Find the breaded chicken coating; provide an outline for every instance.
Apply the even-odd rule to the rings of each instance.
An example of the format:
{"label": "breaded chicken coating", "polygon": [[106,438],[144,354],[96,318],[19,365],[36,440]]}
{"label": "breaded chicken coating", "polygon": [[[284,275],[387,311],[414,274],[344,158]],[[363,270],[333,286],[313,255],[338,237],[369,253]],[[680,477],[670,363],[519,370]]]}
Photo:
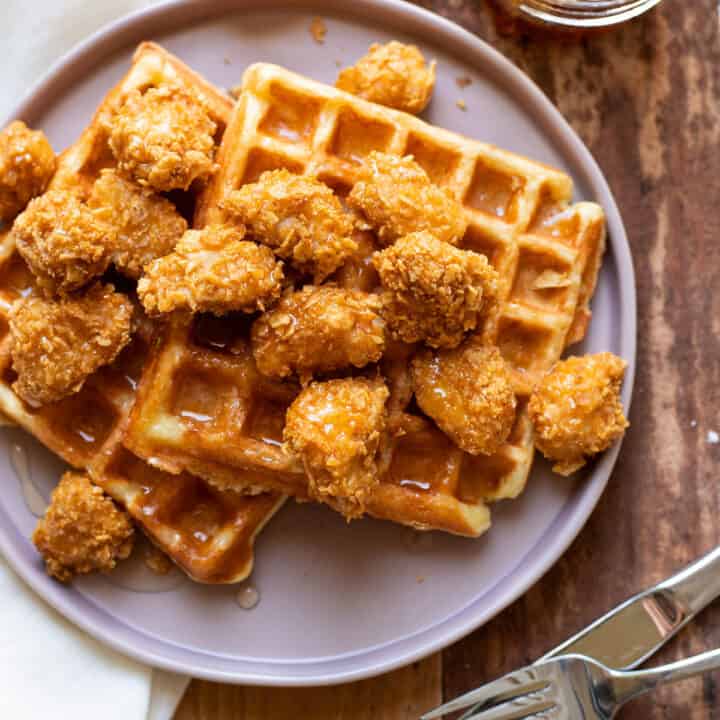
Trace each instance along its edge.
{"label": "breaded chicken coating", "polygon": [[408,234],[419,231],[430,231],[440,240],[456,244],[465,233],[468,223],[462,205],[455,200],[449,192],[433,184],[426,173],[411,156],[399,157],[373,151],[366,160],[361,180],[355,184],[347,199],[348,205],[361,213],[377,234],[382,244],[389,244]]}
{"label": "breaded chicken coating", "polygon": [[424,57],[415,45],[406,45],[396,41],[392,41],[384,45],[376,44],[371,45],[367,54],[354,65],[341,71],[335,84],[337,88],[351,93],[366,100],[413,114],[419,113],[428,105],[435,83],[435,60],[426,67]]}
{"label": "breaded chicken coating", "polygon": [[111,259],[116,268],[129,277],[139,278],[148,263],[171,252],[187,228],[187,223],[169,200],[122,177],[113,169],[105,169],[94,184],[88,202],[90,208],[97,210],[97,214],[116,229],[115,244],[112,250]]}
{"label": "breaded chicken coating", "polygon": [[54,152],[45,135],[40,131],[31,131],[22,121],[14,121],[0,133],[0,222],[9,222],[24,209],[30,200],[44,192],[56,169],[56,158]]}
{"label": "breaded chicken coating", "polygon": [[82,293],[55,300],[33,297],[18,300],[13,307],[10,316],[11,352],[13,367],[18,376],[12,388],[22,399],[34,406],[50,403],[79,391],[89,375],[102,366],[111,363],[130,339],[133,305],[127,297],[114,291],[113,286],[97,283]]}
{"label": "breaded chicken coating", "polygon": [[363,515],[367,499],[379,482],[376,456],[386,421],[385,404],[389,393],[383,381],[360,378],[348,378],[312,383],[302,391],[287,411],[284,438],[288,450],[301,458],[308,478],[308,489],[311,497],[322,502],[327,502],[344,514],[348,520]]}
{"label": "breaded chicken coating", "polygon": [[280,297],[283,278],[282,263],[278,262],[270,249],[244,240],[244,229],[236,227],[213,225],[201,230],[189,230],[183,235],[174,252],[149,264],[138,284],[138,294],[147,312],[151,314],[185,310],[196,312],[211,312],[219,316],[232,311],[252,312],[265,309]]}
{"label": "breaded chicken coating", "polygon": [[119,171],[141,185],[148,185],[158,191],[185,190],[197,179],[205,180],[215,169],[214,158],[216,125],[199,99],[177,85],[165,85],[147,89],[144,93],[134,90],[128,92],[117,112],[109,117],[106,123],[110,146],[118,162]]}
{"label": "breaded chicken coating", "polygon": [[132,550],[134,541],[134,529],[128,514],[117,507],[109,497],[105,496],[101,488],[93,485],[85,473],[69,471],[65,473],[52,494],[51,503],[33,533],[33,542],[45,561],[47,573],[61,582],[69,582],[75,575],[91,573],[95,571],[108,572],[114,569],[118,561],[128,558]]}
{"label": "breaded chicken coating", "polygon": [[352,216],[344,210],[339,200],[328,186],[313,177],[301,176],[282,169],[264,172],[256,183],[248,184],[231,193],[223,203],[223,207],[232,219],[244,223],[256,238],[273,249],[277,255],[288,261],[298,270],[312,274],[318,284],[338,268],[358,247],[352,236],[354,225]]}
{"label": "breaded chicken coating", "polygon": [[285,377],[296,371],[304,383],[314,374],[355,366],[359,368],[379,360],[385,346],[384,323],[378,312],[380,305],[378,297],[360,291],[346,290],[330,286],[307,286],[301,290],[284,296],[275,308],[258,318],[253,325],[251,336],[252,349],[260,373],[272,377]]}
{"label": "breaded chicken coating", "polygon": [[497,293],[498,275],[483,255],[459,249],[439,240],[426,231],[409,235],[399,240],[392,246],[374,255],[373,260],[384,289],[382,315],[394,337],[408,343],[423,341],[433,347],[455,347],[462,341],[465,332],[475,328],[481,314],[493,304]]}
{"label": "breaded chicken coating", "polygon": [[608,352],[571,358],[560,362],[537,384],[530,398],[529,411],[535,433],[535,446],[549,459],[555,461],[553,470],[562,475],[569,475],[585,465],[588,457],[606,449],[623,434],[629,424],[624,415],[620,395],[626,364],[622,359]]}
{"label": "breaded chicken coating", "polygon": [[78,289],[105,271],[109,265],[111,249],[116,243],[115,229],[102,219],[101,214],[82,203],[78,197],[67,191],[51,190],[31,201],[25,210],[16,218],[11,231],[20,253],[37,279],[38,286],[48,294],[65,293]]}
{"label": "breaded chicken coating", "polygon": [[516,400],[511,381],[510,371],[497,348],[467,341],[457,348],[438,351],[425,350],[416,355],[411,364],[411,375],[416,399],[419,406],[459,448],[474,455],[493,455],[509,437],[515,418]]}

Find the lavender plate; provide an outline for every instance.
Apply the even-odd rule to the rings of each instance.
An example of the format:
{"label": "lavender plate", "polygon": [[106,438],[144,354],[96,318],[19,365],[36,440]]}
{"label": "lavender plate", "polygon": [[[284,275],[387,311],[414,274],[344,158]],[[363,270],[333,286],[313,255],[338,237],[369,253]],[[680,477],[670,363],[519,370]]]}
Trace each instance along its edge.
{"label": "lavender plate", "polygon": [[[272,685],[319,685],[362,678],[390,670],[446,646],[481,625],[519,596],[559,558],[588,518],[606,484],[619,448],[607,452],[579,481],[552,477],[544,463],[537,462],[526,492],[520,499],[494,507],[494,527],[483,539],[471,540],[434,533],[422,537],[405,528],[367,519],[347,526],[341,517],[324,508],[287,504],[260,537],[251,587],[200,587],[173,573],[161,580],[147,574],[139,557],[114,576],[85,578],[66,588],[48,579],[28,537],[58,475],[61,464],[17,429],[4,429],[0,437],[7,449],[0,453],[0,549],[18,573],[49,603],[96,638],[137,659],[170,670],[222,681]],[[372,42],[396,39],[414,42],[438,62],[438,87],[427,116],[431,122],[563,168],[575,178],[578,198],[598,200],[607,211],[610,242],[593,307],[594,317],[583,351],[613,350],[629,362],[623,400],[629,404],[634,375],[636,314],[633,270],[624,227],[606,181],[588,151],[547,99],[519,70],[474,36],[428,12],[394,0],[328,0],[312,3],[269,0],[181,0],[129,16],[90,38],[61,61],[13,113],[46,131],[57,150],[73,142],[105,92],[124,74],[135,44],[147,38],[159,41],[222,88],[239,82],[244,67],[255,61],[272,61],[323,81],[334,82],[338,63],[351,64]],[[328,29],[324,44],[315,43],[308,29],[314,15],[322,16]],[[473,83],[461,90],[455,80],[468,75]],[[460,96],[467,102],[466,113],[455,105]]]}

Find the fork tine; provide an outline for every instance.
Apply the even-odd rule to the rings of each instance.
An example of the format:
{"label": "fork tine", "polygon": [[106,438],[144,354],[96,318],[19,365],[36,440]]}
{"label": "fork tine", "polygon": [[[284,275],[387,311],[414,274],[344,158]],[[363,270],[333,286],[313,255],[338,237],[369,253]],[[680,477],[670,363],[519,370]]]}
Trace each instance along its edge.
{"label": "fork tine", "polygon": [[[518,706],[518,700],[511,702],[485,710],[480,708],[473,708],[462,716],[461,720],[523,720],[528,718],[535,717],[539,714],[557,707],[556,703],[552,700],[541,700],[543,699],[532,700],[528,699],[527,702],[523,702],[522,706]],[[479,713],[475,711],[479,709]]]}
{"label": "fork tine", "polygon": [[550,680],[544,677],[545,673],[539,673],[540,667],[529,667],[510,673],[481,687],[467,693],[423,715],[420,720],[434,720],[452,712],[466,709],[472,707],[476,709],[488,709],[517,698],[543,690],[550,684]]}

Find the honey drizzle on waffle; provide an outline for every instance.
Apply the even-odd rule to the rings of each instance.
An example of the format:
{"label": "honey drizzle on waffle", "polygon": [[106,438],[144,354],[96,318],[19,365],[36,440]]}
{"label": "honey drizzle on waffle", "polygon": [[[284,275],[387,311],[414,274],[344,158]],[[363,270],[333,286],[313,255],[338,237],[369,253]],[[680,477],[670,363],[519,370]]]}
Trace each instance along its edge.
{"label": "honey drizzle on waffle", "polygon": [[[169,555],[192,579],[211,584],[243,581],[253,567],[253,540],[284,500],[282,495],[266,493],[252,497],[217,490],[187,472],[174,476],[153,467],[121,445],[155,329],[154,324],[138,312],[139,326],[132,339],[113,364],[92,374],[78,394],[39,408],[30,408],[10,389],[15,377],[11,365],[8,314],[14,301],[35,291],[33,276],[16,250],[8,232],[0,234],[0,412],[19,424],[71,465],[88,470],[94,482],[123,506],[157,546]],[[202,97],[213,120],[218,124],[218,143],[227,123],[233,102],[159,46],[144,42],[136,51],[130,71],[106,97],[78,141],[62,154],[51,188],[68,188],[86,196],[102,168],[114,165],[100,119],[111,110],[131,87],[140,89],[170,81],[176,82]]]}
{"label": "honey drizzle on waffle", "polygon": [[[485,340],[496,343],[511,366],[519,402],[516,424],[506,444],[492,457],[474,457],[459,450],[427,418],[407,411],[411,399],[407,365],[410,349],[399,344],[391,346],[382,364],[391,388],[391,420],[398,435],[383,451],[384,476],[367,504],[369,514],[425,529],[440,529],[464,535],[479,535],[489,527],[488,501],[516,497],[524,488],[533,458],[532,430],[526,410],[527,398],[536,380],[559,358],[565,346],[583,337],[604,245],[604,215],[599,205],[583,202],[571,205],[572,183],[567,174],[512,153],[429,125],[416,118],[363,100],[273,65],[257,64],[248,68],[218,158],[221,168],[200,200],[196,217],[198,226],[222,219],[221,202],[231,190],[256,180],[263,171],[278,168],[316,175],[343,196],[358,178],[362,160],[372,149],[398,155],[412,154],[434,182],[449,189],[465,208],[470,226],[460,246],[486,255],[500,275],[500,291],[496,311],[477,332]],[[225,430],[233,448],[219,454],[206,443],[210,432],[199,431],[177,414],[177,396],[165,379],[182,372],[190,354],[200,354],[207,365],[227,366],[227,361],[210,347],[192,349],[192,326],[175,319],[173,330],[156,350],[155,366],[163,371],[145,374],[127,440],[140,455],[153,455],[170,468],[190,470],[222,487],[273,488],[304,499],[307,487],[299,470],[276,444],[281,432],[263,450],[249,425],[254,408],[264,403],[257,389],[249,391],[233,436],[232,428],[215,427],[219,438]],[[362,257],[341,270],[337,278],[346,286],[372,290],[372,275]],[[213,386],[213,417],[221,417],[229,386],[217,380]],[[243,341],[236,339],[236,353],[245,357],[247,377],[256,373]],[[262,476],[246,484],[239,468],[260,471]]]}

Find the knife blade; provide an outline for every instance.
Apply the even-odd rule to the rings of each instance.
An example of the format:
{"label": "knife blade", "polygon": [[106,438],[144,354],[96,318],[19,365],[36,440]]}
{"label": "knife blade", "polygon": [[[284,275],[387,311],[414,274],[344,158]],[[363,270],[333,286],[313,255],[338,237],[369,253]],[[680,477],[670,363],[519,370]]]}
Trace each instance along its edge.
{"label": "knife blade", "polygon": [[544,660],[563,654],[582,654],[596,659],[611,668],[630,669],[637,667],[658,650],[712,601],[720,595],[720,546],[673,576],[625,601],[580,632],[546,654],[539,660]]}

